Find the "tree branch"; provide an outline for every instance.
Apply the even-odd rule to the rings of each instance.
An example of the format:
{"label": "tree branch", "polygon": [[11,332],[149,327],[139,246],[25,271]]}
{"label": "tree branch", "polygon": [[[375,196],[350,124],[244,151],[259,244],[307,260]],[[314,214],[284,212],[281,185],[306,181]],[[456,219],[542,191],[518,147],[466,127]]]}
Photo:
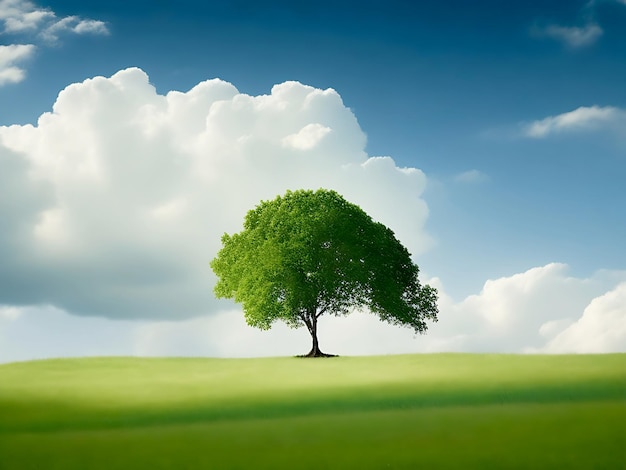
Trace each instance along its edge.
{"label": "tree branch", "polygon": [[298,313],[299,316],[305,324],[310,334],[313,334],[313,329],[311,320],[305,314],[301,313]]}
{"label": "tree branch", "polygon": [[327,307],[323,307],[319,312],[315,314],[315,317],[316,319],[323,315],[327,310]]}

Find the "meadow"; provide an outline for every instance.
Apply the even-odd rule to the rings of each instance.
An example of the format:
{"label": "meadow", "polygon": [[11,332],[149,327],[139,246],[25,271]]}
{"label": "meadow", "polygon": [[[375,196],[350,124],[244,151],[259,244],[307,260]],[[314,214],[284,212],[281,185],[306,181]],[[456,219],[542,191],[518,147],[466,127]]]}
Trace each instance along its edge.
{"label": "meadow", "polygon": [[88,358],[35,361],[0,365],[0,469],[102,469],[125,468],[297,469],[534,468],[623,469],[626,461],[626,354],[545,356],[481,354],[432,354],[366,357],[227,359],[185,358]]}

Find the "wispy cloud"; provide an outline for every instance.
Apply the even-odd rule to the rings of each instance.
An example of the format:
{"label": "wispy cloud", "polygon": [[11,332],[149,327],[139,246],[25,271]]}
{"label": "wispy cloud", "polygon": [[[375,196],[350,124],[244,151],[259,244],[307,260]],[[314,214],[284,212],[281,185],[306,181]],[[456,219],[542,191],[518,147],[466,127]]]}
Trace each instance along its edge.
{"label": "wispy cloud", "polygon": [[570,49],[579,49],[591,46],[597,42],[604,33],[602,26],[597,21],[596,8],[603,3],[618,3],[626,6],[626,0],[589,0],[579,8],[578,15],[580,19],[577,25],[564,25],[556,23],[536,23],[530,30],[530,35],[539,38],[550,38],[558,41]]}
{"label": "wispy cloud", "polygon": [[96,34],[105,35],[109,34],[109,30],[104,22],[96,20],[84,20],[77,16],[68,16],[51,24],[40,33],[42,38],[47,41],[54,43],[59,40],[59,36],[65,33],[86,34]]}
{"label": "wispy cloud", "polygon": [[601,27],[593,23],[581,27],[573,26],[563,26],[551,25],[546,28],[545,33],[548,36],[562,42],[562,43],[574,48],[588,46],[597,41],[604,32]]}
{"label": "wispy cloud", "polygon": [[75,34],[82,35],[86,34],[105,35],[110,34],[107,25],[102,21],[90,19],[85,19],[75,15],[59,18],[52,10],[40,7],[27,0],[0,0],[0,35],[11,36],[20,36],[21,41],[25,39],[31,44],[12,44],[0,46],[0,86],[13,83],[17,83],[25,79],[26,73],[24,69],[19,67],[14,64],[32,55],[36,47],[34,43],[41,42],[48,45],[58,44],[61,36],[68,34]]}
{"label": "wispy cloud", "polygon": [[461,173],[456,175],[454,179],[456,182],[474,184],[483,182],[488,180],[490,178],[486,174],[476,169],[472,169]]}
{"label": "wispy cloud", "polygon": [[15,64],[31,57],[35,49],[34,45],[13,44],[15,45],[3,46],[0,45],[0,86],[12,83],[17,83],[23,80],[25,76],[25,70]]}
{"label": "wispy cloud", "polygon": [[617,126],[622,122],[626,122],[626,111],[615,107],[608,106],[604,107],[596,106],[580,107],[572,111],[549,117],[524,125],[523,133],[526,137],[537,138],[542,138],[557,133],[566,131],[583,130],[592,130],[607,127]]}
{"label": "wispy cloud", "polygon": [[81,18],[80,16],[74,15],[59,18],[52,10],[40,7],[27,0],[0,0],[0,33],[9,34],[28,34],[39,37],[50,42],[57,42],[61,34],[69,33],[78,34],[90,34],[107,35],[109,31],[105,22],[97,20]]}
{"label": "wispy cloud", "polygon": [[572,26],[549,25],[545,27],[535,29],[534,33],[539,36],[545,36],[559,41],[570,48],[580,48],[594,44],[603,34],[603,30],[597,23],[590,23],[582,27]]}

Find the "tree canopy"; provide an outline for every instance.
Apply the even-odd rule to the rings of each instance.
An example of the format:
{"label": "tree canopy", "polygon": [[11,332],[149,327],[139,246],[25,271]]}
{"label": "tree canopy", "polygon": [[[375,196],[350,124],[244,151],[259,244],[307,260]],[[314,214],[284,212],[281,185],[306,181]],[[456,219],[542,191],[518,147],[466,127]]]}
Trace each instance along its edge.
{"label": "tree canopy", "polygon": [[210,265],[219,278],[214,290],[217,297],[231,298],[242,305],[247,324],[267,330],[280,319],[292,327],[306,326],[314,342],[308,356],[326,356],[320,351],[317,335],[317,319],[323,315],[346,315],[356,308],[365,308],[391,324],[411,327],[417,334],[427,331],[426,320],[437,321],[437,291],[432,286],[420,284],[418,266],[412,262],[410,253],[396,238],[392,230],[373,220],[360,207],[347,201],[335,191],[321,189],[316,191],[302,190],[287,193],[270,201],[264,201],[246,214],[243,231],[232,235],[223,234],[221,250]]}

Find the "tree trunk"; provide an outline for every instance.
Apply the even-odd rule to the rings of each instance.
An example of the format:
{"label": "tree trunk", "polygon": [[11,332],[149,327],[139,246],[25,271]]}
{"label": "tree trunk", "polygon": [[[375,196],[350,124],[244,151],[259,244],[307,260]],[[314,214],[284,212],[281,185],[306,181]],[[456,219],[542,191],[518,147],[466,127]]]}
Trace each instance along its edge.
{"label": "tree trunk", "polygon": [[334,357],[335,355],[323,353],[319,347],[319,343],[317,335],[317,318],[314,313],[311,317],[310,322],[307,326],[312,338],[312,347],[308,354],[302,357]]}

